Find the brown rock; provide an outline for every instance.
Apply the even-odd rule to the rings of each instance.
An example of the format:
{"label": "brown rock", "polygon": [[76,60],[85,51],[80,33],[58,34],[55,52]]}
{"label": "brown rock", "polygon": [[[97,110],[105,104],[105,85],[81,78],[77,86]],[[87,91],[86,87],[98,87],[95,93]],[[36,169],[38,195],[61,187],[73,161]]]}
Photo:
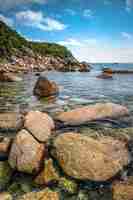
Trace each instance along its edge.
{"label": "brown rock", "polygon": [[49,81],[47,78],[43,77],[39,77],[36,83],[34,90],[34,94],[40,97],[45,97],[54,96],[58,94],[59,90],[59,89],[56,83],[54,82]]}
{"label": "brown rock", "polygon": [[25,120],[25,122],[24,126],[27,130],[31,132],[34,137],[41,142],[46,142],[49,138],[51,135],[51,130],[55,128],[54,122],[53,120],[48,114],[37,111],[31,111],[26,115]]}
{"label": "brown rock", "polygon": [[103,72],[103,73],[97,76],[97,78],[104,79],[113,79],[113,78],[112,74]]}
{"label": "brown rock", "polygon": [[44,185],[45,184],[47,185],[51,183],[56,182],[59,180],[59,177],[58,173],[53,164],[53,160],[51,159],[47,160],[45,162],[44,170],[36,177],[35,182],[36,183],[40,185]]}
{"label": "brown rock", "polygon": [[117,174],[123,167],[124,166],[128,164],[129,160],[128,150],[127,149],[124,142],[117,140],[116,140],[111,137],[101,137],[98,139],[94,139],[90,137],[81,135],[82,134],[70,133],[66,133],[61,135],[60,135],[55,139],[54,144],[55,153],[53,154],[66,174],[71,177],[82,180],[105,181],[111,178]]}
{"label": "brown rock", "polygon": [[0,113],[0,130],[3,131],[8,131],[6,130],[13,131],[17,131],[21,129],[23,125],[23,119],[22,115],[19,114],[14,112],[9,112],[5,113]]}
{"label": "brown rock", "polygon": [[19,200],[59,200],[60,199],[59,196],[58,192],[55,192],[47,188],[39,192],[33,192],[26,194],[18,199]]}
{"label": "brown rock", "polygon": [[8,193],[7,192],[3,192],[1,193],[0,194],[0,200],[13,200],[12,196]]}
{"label": "brown rock", "polygon": [[123,106],[112,103],[96,103],[98,104],[87,106],[85,106],[81,108],[77,108],[67,112],[64,112],[60,114],[56,117],[56,119],[68,125],[80,125],[86,123],[90,121],[103,119],[108,118],[115,118],[127,115],[129,114],[129,112],[127,108]]}
{"label": "brown rock", "polygon": [[7,82],[5,81],[10,82],[17,82],[23,80],[21,78],[16,76],[15,74],[11,73],[7,72],[9,73],[1,71],[0,72],[0,81],[5,82],[3,81]]}
{"label": "brown rock", "polygon": [[128,180],[124,182],[117,182],[113,184],[112,188],[113,196],[113,200],[133,200],[133,181],[130,181]]}
{"label": "brown rock", "polygon": [[44,145],[39,143],[34,139],[32,135],[25,130],[21,130],[17,135],[12,145],[9,156],[9,160],[10,166],[14,169],[16,169],[21,172],[31,173],[38,172],[39,169],[44,155]]}
{"label": "brown rock", "polygon": [[7,153],[11,144],[12,139],[7,137],[0,137],[0,152],[2,152]]}

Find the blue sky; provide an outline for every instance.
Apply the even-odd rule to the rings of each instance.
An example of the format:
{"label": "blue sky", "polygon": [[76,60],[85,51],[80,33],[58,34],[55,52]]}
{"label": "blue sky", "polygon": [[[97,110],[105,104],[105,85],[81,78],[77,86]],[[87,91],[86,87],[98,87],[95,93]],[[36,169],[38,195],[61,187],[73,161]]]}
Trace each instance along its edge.
{"label": "blue sky", "polygon": [[67,46],[71,50],[73,54],[77,59],[92,62],[133,62],[133,0],[64,0],[4,0],[0,0],[0,19],[4,21],[15,29],[29,40],[55,42]]}

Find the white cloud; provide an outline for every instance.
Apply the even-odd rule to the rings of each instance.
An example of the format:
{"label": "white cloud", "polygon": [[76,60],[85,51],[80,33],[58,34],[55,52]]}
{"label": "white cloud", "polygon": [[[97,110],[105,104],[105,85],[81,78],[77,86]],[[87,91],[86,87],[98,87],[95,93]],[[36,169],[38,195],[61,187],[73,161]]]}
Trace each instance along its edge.
{"label": "white cloud", "polygon": [[7,25],[12,26],[13,26],[13,20],[10,18],[3,16],[5,15],[0,14],[0,20],[7,24]]}
{"label": "white cloud", "polygon": [[78,46],[82,46],[82,42],[81,44],[77,39],[69,38],[67,40],[63,41],[59,41],[58,44],[66,46],[70,47],[68,46],[75,46],[73,47]]}
{"label": "white cloud", "polygon": [[83,16],[87,18],[91,18],[94,17],[94,14],[92,10],[90,9],[85,9],[83,12]]}
{"label": "white cloud", "polygon": [[70,15],[72,16],[76,15],[76,11],[72,9],[67,8],[66,10],[65,8],[65,12]]}
{"label": "white cloud", "polygon": [[115,47],[112,46],[112,43],[108,43],[107,41],[102,42],[104,41],[101,39],[90,38],[84,39],[76,39],[72,38],[74,39],[68,39],[64,41],[58,42],[58,43],[66,46],[71,50],[73,54],[78,60],[83,61],[94,62],[102,62],[100,63],[107,62],[133,62],[133,48],[127,45],[127,46],[123,43],[121,43],[121,46]]}
{"label": "white cloud", "polygon": [[25,5],[32,3],[32,4],[35,3],[39,3],[37,4],[41,3],[45,3],[48,1],[46,0],[4,0],[4,3],[3,0],[0,0],[0,10],[6,10],[14,8],[17,6],[18,6],[22,7],[20,6]]}
{"label": "white cloud", "polygon": [[37,12],[29,10],[25,11],[23,11],[16,13],[16,17],[17,21],[23,24],[24,25],[33,27],[46,31],[59,31],[63,30],[68,27],[67,26],[59,21],[54,19],[50,17],[44,17],[42,12]]}
{"label": "white cloud", "polygon": [[128,39],[129,40],[133,38],[133,35],[129,33],[125,32],[122,32],[121,34],[124,39]]}
{"label": "white cloud", "polygon": [[126,9],[129,13],[133,7],[133,0],[126,0]]}
{"label": "white cloud", "polygon": [[91,38],[82,40],[80,40],[76,38],[69,38],[64,41],[59,41],[58,44],[64,45],[68,47],[72,46],[73,47],[78,47],[76,46],[80,47],[83,46],[83,47],[87,45],[93,45],[97,44],[97,40],[95,38]]}

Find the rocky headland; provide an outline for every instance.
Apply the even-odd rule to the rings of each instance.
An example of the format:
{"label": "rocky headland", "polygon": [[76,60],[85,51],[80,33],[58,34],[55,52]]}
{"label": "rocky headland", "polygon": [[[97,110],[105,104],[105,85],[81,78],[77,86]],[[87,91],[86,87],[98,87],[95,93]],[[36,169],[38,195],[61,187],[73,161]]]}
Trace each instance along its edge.
{"label": "rocky headland", "polygon": [[26,72],[40,71],[38,72],[53,70],[64,72],[72,71],[89,72],[91,68],[88,63],[84,62],[81,63],[76,60],[73,56],[71,52],[65,47],[54,43],[34,42],[29,41],[24,38],[1,21],[0,22],[0,71],[17,73],[19,72],[23,72],[28,73]]}

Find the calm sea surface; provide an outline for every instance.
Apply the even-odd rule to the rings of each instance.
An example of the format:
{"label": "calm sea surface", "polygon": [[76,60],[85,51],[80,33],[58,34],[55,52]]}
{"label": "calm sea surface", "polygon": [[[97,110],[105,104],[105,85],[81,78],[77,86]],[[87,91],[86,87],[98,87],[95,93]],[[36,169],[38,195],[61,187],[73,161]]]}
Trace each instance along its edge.
{"label": "calm sea surface", "polygon": [[23,81],[18,83],[0,83],[0,112],[7,111],[18,111],[24,109],[45,110],[53,111],[57,111],[62,108],[64,109],[68,106],[74,107],[80,105],[86,105],[98,102],[107,102],[109,101],[122,104],[127,106],[133,112],[133,74],[123,75],[114,75],[114,79],[110,80],[97,79],[96,77],[100,72],[103,66],[108,66],[112,68],[123,69],[133,69],[133,64],[92,64],[93,68],[91,72],[87,73],[81,73],[77,72],[73,73],[51,72],[44,72],[43,74],[51,80],[56,81],[60,88],[60,95],[55,99],[51,99],[49,100],[45,98],[40,100],[33,96],[33,89],[36,81],[38,77],[34,73],[28,74],[22,76]]}

